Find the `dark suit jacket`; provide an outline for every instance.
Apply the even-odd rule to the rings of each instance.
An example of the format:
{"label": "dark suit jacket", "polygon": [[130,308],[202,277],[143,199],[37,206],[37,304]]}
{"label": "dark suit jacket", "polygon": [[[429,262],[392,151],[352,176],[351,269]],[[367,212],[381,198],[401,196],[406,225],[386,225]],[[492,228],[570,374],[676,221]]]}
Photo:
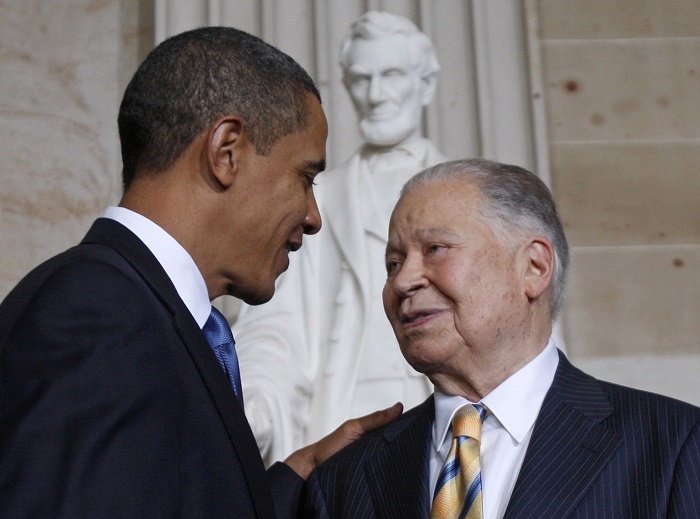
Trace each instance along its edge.
{"label": "dark suit jacket", "polygon": [[[577,369],[560,352],[560,364],[536,421],[528,449],[505,514],[506,518],[526,519],[599,518],[603,519],[700,518],[700,409],[672,399],[596,380]],[[331,458],[313,472],[308,484],[306,506],[307,516],[339,518],[371,518],[375,517],[428,518],[430,507],[428,461],[434,406],[431,398],[382,430],[366,436]]]}
{"label": "dark suit jacket", "polygon": [[42,264],[21,281],[0,306],[0,517],[101,517],[167,518],[274,517],[269,477],[274,478],[283,494],[293,500],[294,488],[300,488],[302,481],[283,465],[266,475],[253,435],[228,381],[198,326],[155,257],[134,234],[114,220],[98,219],[81,244]]}

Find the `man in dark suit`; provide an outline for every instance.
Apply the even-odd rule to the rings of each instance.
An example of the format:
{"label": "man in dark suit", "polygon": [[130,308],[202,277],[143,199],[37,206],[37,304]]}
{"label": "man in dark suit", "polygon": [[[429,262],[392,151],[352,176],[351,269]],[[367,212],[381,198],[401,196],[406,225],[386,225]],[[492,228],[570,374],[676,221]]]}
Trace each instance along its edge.
{"label": "man in dark suit", "polygon": [[313,471],[308,483],[307,515],[334,518],[408,517],[531,518],[700,518],[700,408],[662,396],[599,381],[572,366],[550,337],[553,321],[561,307],[569,255],[567,242],[549,190],[536,176],[522,168],[481,160],[447,162],[422,172],[406,184],[392,215],[386,257],[387,276],[383,304],[407,362],[430,377],[436,390],[432,397],[389,425],[362,438]]}
{"label": "man in dark suit", "polygon": [[295,453],[266,473],[241,404],[235,352],[227,325],[219,321],[217,343],[204,337],[218,321],[209,301],[226,293],[256,305],[271,299],[276,277],[288,267],[288,253],[301,247],[303,234],[316,233],[322,224],[312,190],[313,179],[324,167],[327,128],[317,89],[302,68],[289,57],[255,37],[231,28],[205,28],[177,35],[158,46],[142,64],[125,91],[118,118],[122,149],[124,194],[119,207],[108,208],[79,245],[44,263],[23,279],[0,306],[0,517],[262,517],[295,513],[301,483],[315,464],[368,429],[395,416],[396,410],[347,423],[333,435]]}

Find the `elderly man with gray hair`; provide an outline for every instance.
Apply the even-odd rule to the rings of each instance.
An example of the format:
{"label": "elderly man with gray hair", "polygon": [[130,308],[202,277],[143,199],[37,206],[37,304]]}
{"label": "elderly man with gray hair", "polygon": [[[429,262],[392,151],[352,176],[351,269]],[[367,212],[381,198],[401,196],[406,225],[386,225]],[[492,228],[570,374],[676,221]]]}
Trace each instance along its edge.
{"label": "elderly man with gray hair", "polygon": [[433,143],[422,136],[423,111],[433,98],[439,66],[431,40],[406,18],[389,13],[369,11],[352,24],[341,46],[340,61],[343,71],[343,80],[357,113],[360,132],[365,142],[345,163],[320,177],[315,191],[324,223],[320,233],[307,241],[288,271],[281,278],[275,297],[265,306],[243,308],[234,326],[242,369],[246,374],[246,409],[259,445],[268,464],[285,456],[312,438],[319,438],[349,417],[399,401],[412,406],[424,400],[432,391],[428,379],[403,362],[394,336],[381,308],[381,292],[385,277],[383,261],[389,217],[403,183],[420,170],[445,159]]}
{"label": "elderly man with gray hair", "polygon": [[383,295],[384,307],[406,360],[434,383],[435,394],[394,422],[351,445],[311,473],[307,504],[307,516],[341,518],[371,517],[500,519],[585,518],[700,518],[700,409],[687,403],[598,380],[573,367],[551,338],[553,320],[562,306],[569,255],[567,241],[549,190],[537,176],[519,167],[482,160],[465,160],[439,164],[408,181],[392,214],[386,256],[386,282]]}

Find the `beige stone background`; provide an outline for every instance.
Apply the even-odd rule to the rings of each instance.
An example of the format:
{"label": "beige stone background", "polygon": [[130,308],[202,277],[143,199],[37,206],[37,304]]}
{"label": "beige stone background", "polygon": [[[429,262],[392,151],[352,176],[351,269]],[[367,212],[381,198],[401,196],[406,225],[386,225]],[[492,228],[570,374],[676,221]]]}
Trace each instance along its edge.
{"label": "beige stone background", "polygon": [[550,156],[552,187],[574,252],[564,325],[568,352],[580,367],[606,379],[669,394],[700,404],[700,2],[696,0],[539,0],[538,7]]}
{"label": "beige stone background", "polygon": [[[700,405],[700,104],[700,2],[696,0],[540,0],[535,2],[542,78],[547,150],[552,185],[574,251],[568,302],[562,324],[568,353],[577,365],[603,378],[672,395]],[[120,198],[120,164],[116,119],[120,98],[129,78],[154,42],[154,1],[118,0],[0,0],[0,151],[2,159],[0,199],[0,299],[36,264],[80,240],[94,218]],[[446,148],[458,146],[453,133]]]}
{"label": "beige stone background", "polygon": [[80,240],[93,220],[109,205],[119,201],[121,161],[119,152],[116,118],[122,93],[139,63],[153,45],[153,6],[133,1],[39,0],[2,0],[0,4],[0,158],[0,299],[4,297],[23,275],[35,265]]}

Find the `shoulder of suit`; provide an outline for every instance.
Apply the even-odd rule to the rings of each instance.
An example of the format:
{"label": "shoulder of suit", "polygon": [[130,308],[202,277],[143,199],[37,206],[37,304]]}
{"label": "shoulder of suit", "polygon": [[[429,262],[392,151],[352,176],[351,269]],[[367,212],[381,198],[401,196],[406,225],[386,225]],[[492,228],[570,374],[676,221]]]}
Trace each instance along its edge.
{"label": "shoulder of suit", "polygon": [[425,402],[405,412],[390,424],[367,433],[344,449],[334,455],[317,469],[319,473],[341,470],[345,467],[358,466],[400,435],[409,426],[419,420],[423,421],[426,428],[431,424],[434,413],[432,394]]}
{"label": "shoulder of suit", "polygon": [[598,380],[603,389],[610,397],[613,402],[619,402],[625,406],[641,406],[648,407],[650,414],[666,414],[670,413],[677,416],[684,415],[693,417],[700,421],[700,407],[673,397],[656,393],[649,391],[630,387],[610,382]]}

